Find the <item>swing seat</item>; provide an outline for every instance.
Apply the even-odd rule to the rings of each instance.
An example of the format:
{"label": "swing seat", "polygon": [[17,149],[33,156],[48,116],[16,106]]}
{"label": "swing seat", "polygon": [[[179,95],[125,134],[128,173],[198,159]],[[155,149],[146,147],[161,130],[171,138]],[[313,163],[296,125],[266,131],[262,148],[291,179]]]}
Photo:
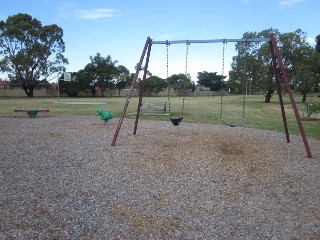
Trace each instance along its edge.
{"label": "swing seat", "polygon": [[170,116],[170,119],[172,123],[174,126],[178,126],[183,119],[183,117],[177,118],[178,119],[174,118],[171,118]]}
{"label": "swing seat", "polygon": [[224,124],[230,127],[236,127],[241,126],[244,120],[244,118],[240,119],[237,123],[234,124],[230,124],[226,123],[222,118],[221,120]]}

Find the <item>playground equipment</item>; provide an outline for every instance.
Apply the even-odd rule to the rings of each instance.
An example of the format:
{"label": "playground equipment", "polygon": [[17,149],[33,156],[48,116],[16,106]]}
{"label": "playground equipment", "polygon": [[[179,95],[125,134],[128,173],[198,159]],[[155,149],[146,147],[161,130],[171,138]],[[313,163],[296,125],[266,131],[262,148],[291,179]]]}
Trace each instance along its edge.
{"label": "playground equipment", "polygon": [[14,112],[26,112],[29,117],[31,118],[35,118],[38,113],[41,112],[49,112],[49,109],[27,109],[29,110],[21,109],[15,109]]}
{"label": "playground equipment", "polygon": [[[226,125],[230,127],[237,127],[242,125],[244,121],[245,117],[245,103],[246,97],[247,91],[246,93],[247,87],[247,79],[246,75],[247,69],[247,59],[245,56],[245,69],[244,73],[245,85],[245,89],[243,97],[242,110],[242,117],[235,123],[228,123],[224,120],[223,115],[223,98],[225,90],[224,89],[224,81],[222,78],[221,83],[221,92],[220,111],[220,120]],[[227,42],[224,39],[223,41],[222,62],[222,76],[224,77],[225,58],[225,46]],[[249,42],[245,42],[246,45]]]}
{"label": "playground equipment", "polygon": [[[170,120],[174,126],[178,126],[181,122],[183,119],[184,107],[185,101],[185,97],[183,97],[181,111],[181,116],[177,118],[174,118],[171,113],[171,103],[169,91],[169,82],[167,88],[168,107],[168,111],[170,116]],[[169,45],[170,45],[167,40],[166,46],[166,50],[167,68],[167,80],[169,77]],[[187,41],[186,46],[186,60],[185,73],[185,77],[187,77],[188,61],[188,48],[189,44]]]}
{"label": "playground equipment", "polygon": [[140,83],[139,101],[136,114],[136,117],[133,134],[135,135],[137,131],[138,121],[139,121],[140,109],[141,104],[145,87],[146,78],[151,50],[152,45],[161,44],[180,44],[182,43],[187,44],[204,43],[239,42],[268,42],[270,47],[270,51],[274,73],[276,85],[281,111],[284,128],[287,142],[289,143],[290,141],[286,117],[285,113],[282,93],[282,89],[280,79],[280,75],[278,71],[278,67],[280,69],[284,84],[289,96],[290,100],[300,132],[308,157],[312,159],[312,154],[307,140],[303,126],[301,121],[296,103],[294,98],[288,77],[282,59],[274,34],[272,34],[267,38],[241,39],[224,39],[202,40],[194,40],[158,41],[154,41],[149,37],[147,37],[139,62],[136,69],[136,72],[132,81],[130,89],[125,102],[124,107],[117,126],[112,142],[111,146],[115,146],[118,135],[129,104],[130,99],[132,95],[133,90],[140,71],[142,70],[142,65],[145,59],[145,62],[143,76],[141,84]]}
{"label": "playground equipment", "polygon": [[112,119],[113,118],[113,114],[112,116],[111,112],[106,112],[104,111],[100,108],[96,110],[100,116],[100,119],[104,120],[104,124],[107,124],[108,120]]}

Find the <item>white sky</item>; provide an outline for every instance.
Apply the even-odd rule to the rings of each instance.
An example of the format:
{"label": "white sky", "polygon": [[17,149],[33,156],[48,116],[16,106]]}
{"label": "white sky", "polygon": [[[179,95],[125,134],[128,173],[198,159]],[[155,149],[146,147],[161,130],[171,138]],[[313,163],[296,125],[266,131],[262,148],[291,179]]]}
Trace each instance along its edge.
{"label": "white sky", "polygon": [[[149,35],[153,40],[197,40],[230,38],[239,39],[245,32],[252,31],[259,32],[268,28],[277,28],[282,33],[294,31],[299,28],[308,33],[308,40],[313,46],[315,37],[320,33],[317,21],[320,7],[320,1],[316,0],[235,0],[215,1],[209,0],[187,1],[178,0],[174,1],[163,0],[159,1],[107,0],[80,0],[76,1],[34,0],[30,1],[12,0],[8,1],[0,0],[0,19],[5,21],[8,16],[20,13],[27,13],[41,21],[43,25],[56,24],[64,30],[64,39],[66,46],[65,56],[70,61],[66,71],[77,71],[84,68],[86,64],[90,62],[89,57],[100,53],[104,57],[109,55],[120,64],[125,66],[132,72],[141,55],[146,39]],[[196,81],[197,72],[202,71],[216,72],[221,73],[222,67],[222,43],[216,44],[193,44],[189,45],[188,66],[188,71],[191,75],[192,79]],[[155,75],[166,78],[166,52],[165,45],[153,45],[150,60],[149,71]],[[187,47],[183,44],[169,46],[169,75],[176,73],[185,73],[185,52]],[[225,68],[225,74],[230,68],[231,59],[234,54],[234,43],[228,43],[226,47]],[[1,78],[6,78],[6,74],[0,73]]]}

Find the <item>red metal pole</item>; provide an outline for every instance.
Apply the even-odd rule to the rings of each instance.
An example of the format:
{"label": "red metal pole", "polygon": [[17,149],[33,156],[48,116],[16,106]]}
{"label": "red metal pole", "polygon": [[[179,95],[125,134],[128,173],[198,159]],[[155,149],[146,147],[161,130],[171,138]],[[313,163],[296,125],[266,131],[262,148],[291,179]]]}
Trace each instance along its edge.
{"label": "red metal pole", "polygon": [[270,35],[270,36],[273,47],[275,51],[275,54],[277,57],[281,72],[283,76],[284,80],[290,99],[295,115],[298,126],[304,143],[308,158],[312,158],[312,154],[306,137],[305,133],[300,117],[296,104],[292,91],[290,86],[288,77],[286,72],[285,69],[280,52],[277,46],[277,44],[275,38],[273,34]]}
{"label": "red metal pole", "polygon": [[136,72],[132,81],[129,93],[128,93],[124,107],[118,123],[114,136],[112,142],[111,146],[115,146],[116,141],[125,115],[131,98],[134,87],[140,71],[141,69],[142,63],[144,59],[146,52],[147,48],[150,44],[151,40],[150,37],[148,37],[145,44],[143,51],[141,55],[140,60],[137,67]]}
{"label": "red metal pole", "polygon": [[282,91],[279,74],[278,72],[276,59],[274,51],[274,47],[272,41],[269,42],[273,66],[274,72],[276,78],[276,82],[277,92],[278,93],[281,110],[283,121],[286,137],[288,144],[290,141],[287,122],[286,117],[283,100]]}
{"label": "red metal pole", "polygon": [[139,120],[141,106],[142,100],[143,95],[145,90],[146,76],[148,68],[149,60],[151,49],[152,44],[149,44],[148,49],[146,60],[146,62],[144,68],[144,72],[143,79],[140,86],[139,99],[135,122],[133,135],[136,135],[138,122]]}

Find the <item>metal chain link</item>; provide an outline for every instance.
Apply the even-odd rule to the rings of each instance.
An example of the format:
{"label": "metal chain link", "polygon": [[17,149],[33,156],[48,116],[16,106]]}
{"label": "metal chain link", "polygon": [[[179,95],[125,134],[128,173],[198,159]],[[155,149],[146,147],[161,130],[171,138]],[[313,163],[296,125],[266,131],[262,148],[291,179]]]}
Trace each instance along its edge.
{"label": "metal chain link", "polygon": [[190,44],[187,39],[186,48],[186,59],[185,72],[185,76],[187,76],[188,64],[188,58],[189,46]]}
{"label": "metal chain link", "polygon": [[[187,39],[186,46],[186,59],[185,63],[186,61],[185,68],[185,76],[187,80],[188,68],[188,62],[189,46],[190,44],[188,40]],[[184,111],[185,97],[185,83],[184,86],[184,94],[182,106],[181,113],[182,118],[183,116]]]}
{"label": "metal chain link", "polygon": [[167,90],[168,106],[168,110],[170,116],[171,111],[171,107],[169,88],[169,79],[168,81],[169,75],[169,44],[167,39],[166,44],[166,58],[167,64],[166,66],[167,70],[166,68],[167,72]]}
{"label": "metal chain link", "polygon": [[167,67],[167,79],[169,76],[169,51],[168,53],[169,49],[168,51],[169,44],[167,40],[166,43],[167,41],[166,46],[166,53]]}
{"label": "metal chain link", "polygon": [[226,44],[225,40],[223,40],[223,44],[222,59],[222,71],[221,88],[221,97],[220,102],[221,100],[220,105],[220,120],[222,117],[223,107],[223,103],[224,87],[224,82],[223,78],[224,74],[225,62],[225,44]]}
{"label": "metal chain link", "polygon": [[[245,116],[245,107],[246,103],[247,87],[248,78],[247,80],[248,76],[247,75],[247,54],[245,54],[245,68],[244,72],[245,80],[245,86],[243,100],[243,119]],[[249,43],[246,39],[245,45],[246,47],[249,46]]]}

